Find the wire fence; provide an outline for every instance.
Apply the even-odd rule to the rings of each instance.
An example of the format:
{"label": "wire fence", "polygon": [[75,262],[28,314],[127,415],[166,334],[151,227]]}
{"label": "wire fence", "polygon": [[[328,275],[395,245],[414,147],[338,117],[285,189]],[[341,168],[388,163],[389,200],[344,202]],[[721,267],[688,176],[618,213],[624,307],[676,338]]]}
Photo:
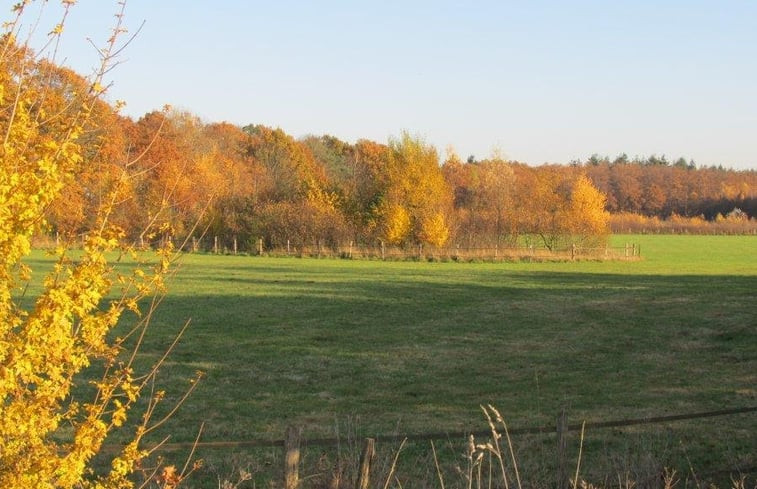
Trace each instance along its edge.
{"label": "wire fence", "polygon": [[[527,427],[507,428],[510,435],[532,434],[557,434],[584,429],[603,429],[655,424],[733,415],[757,412],[757,406],[748,406],[721,410],[648,417],[605,421],[586,421],[585,423],[565,424],[561,429],[558,424]],[[238,448],[249,447],[264,448],[283,447],[285,443],[285,438],[273,440],[260,439],[229,441],[208,441],[177,443],[164,443],[159,447],[164,450],[175,450],[195,447],[216,448]],[[393,442],[404,439],[410,442],[428,441],[448,439],[465,438],[470,436],[479,437],[490,435],[492,431],[434,432],[403,435],[377,435],[370,437],[378,442]],[[344,441],[339,438],[313,438],[306,440],[308,446],[326,447],[331,446],[337,446]],[[557,416],[564,419],[568,416],[563,411]]]}
{"label": "wire fence", "polygon": [[[757,412],[757,405],[719,410],[605,421],[587,421],[570,425],[565,410],[558,414],[554,425],[507,428],[507,435],[524,435],[555,434],[557,448],[554,461],[552,481],[549,486],[558,489],[571,489],[573,483],[568,469],[570,462],[567,447],[567,435],[571,432],[593,429],[621,428],[642,425],[650,425],[752,413]],[[302,448],[338,447],[346,441],[339,438],[319,438],[303,439],[301,428],[289,425],[282,439],[273,440],[259,439],[228,441],[203,441],[183,443],[162,443],[157,448],[161,451],[183,450],[256,448],[281,449],[283,465],[280,469],[284,489],[298,489],[303,485],[299,473]],[[378,435],[364,438],[355,477],[355,488],[368,489],[377,443],[386,442],[402,445],[406,442],[432,442],[436,440],[450,440],[487,439],[493,436],[501,436],[492,430],[468,432],[436,432],[401,435]],[[757,467],[742,466],[699,475],[704,476],[728,476],[732,481],[734,472],[743,476],[756,472]],[[644,487],[657,487],[652,482],[663,474],[656,474],[644,483]],[[107,449],[118,449],[115,445]],[[755,462],[751,459],[747,464]]]}
{"label": "wire fence", "polygon": [[[273,256],[383,260],[447,261],[556,261],[579,260],[641,260],[641,245],[634,243],[626,243],[620,246],[592,246],[573,243],[548,246],[542,243],[520,244],[469,245],[454,244],[438,247],[425,244],[398,246],[388,245],[383,242],[369,243],[357,242],[335,243],[318,240],[307,242],[299,240],[287,240],[271,244],[260,238],[252,240],[239,240],[233,236],[206,236],[172,240],[176,244],[182,244],[182,250],[193,253],[206,253],[222,255]],[[35,247],[52,248],[62,243],[62,238],[57,234],[53,236],[39,236],[35,238]],[[145,250],[153,249],[164,245],[162,238],[152,242],[141,238],[134,244],[137,248]],[[79,236],[83,244],[84,237]]]}
{"label": "wire fence", "polygon": [[[557,489],[571,489],[572,480],[568,468],[571,463],[567,448],[567,439],[570,432],[601,429],[618,428],[695,420],[718,417],[748,414],[757,412],[757,406],[747,406],[726,409],[603,421],[586,421],[569,425],[566,410],[558,413],[555,424],[548,425],[507,428],[507,435],[556,435],[556,451],[551,467],[552,475],[547,486]],[[302,428],[295,426],[288,426],[282,439],[220,440],[170,443],[164,442],[152,447],[150,452],[188,451],[192,453],[205,449],[218,449],[232,452],[237,449],[272,449],[280,454],[274,458],[283,464],[271,476],[275,478],[278,472],[283,489],[298,489],[303,487],[299,472],[304,464],[300,458],[304,448],[317,448],[320,454],[324,448],[338,448],[346,443],[359,449],[359,437],[348,440],[341,438],[302,438]],[[481,431],[433,432],[402,435],[377,435],[363,438],[362,448],[359,459],[356,459],[355,487],[359,489],[368,488],[378,443],[389,443],[402,446],[407,442],[413,443],[423,442],[483,439],[500,436],[491,429]],[[757,472],[754,459],[748,458],[737,467],[731,465],[729,469],[713,471],[698,475],[702,477],[721,477],[736,480],[734,474],[742,477]],[[660,487],[655,482],[664,474],[658,473],[645,476],[650,480],[636,482],[645,487]],[[123,445],[104,445],[103,452],[113,452],[123,449]],[[627,487],[620,484],[620,488]]]}
{"label": "wire fence", "polygon": [[194,252],[206,252],[216,254],[236,254],[330,258],[397,260],[413,260],[468,261],[475,260],[498,261],[518,260],[523,261],[580,260],[584,259],[599,260],[636,260],[641,258],[641,246],[635,243],[627,243],[621,246],[589,246],[574,244],[547,246],[543,244],[516,245],[512,244],[498,245],[465,246],[457,244],[441,247],[418,244],[410,246],[389,246],[382,242],[370,244],[352,242],[337,244],[320,242],[306,243],[290,241],[274,246],[265,244],[263,238],[253,242],[238,242],[236,238],[216,237],[209,238],[192,238],[188,250]]}

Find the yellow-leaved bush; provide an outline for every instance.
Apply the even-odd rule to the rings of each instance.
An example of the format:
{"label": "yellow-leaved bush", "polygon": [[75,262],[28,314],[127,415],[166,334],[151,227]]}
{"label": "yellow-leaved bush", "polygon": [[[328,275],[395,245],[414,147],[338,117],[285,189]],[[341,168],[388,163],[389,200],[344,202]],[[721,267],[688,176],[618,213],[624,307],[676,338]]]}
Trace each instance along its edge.
{"label": "yellow-leaved bush", "polygon": [[[5,23],[0,43],[0,268],[0,488],[132,487],[129,477],[147,452],[140,448],[139,442],[149,429],[148,418],[152,408],[137,423],[132,441],[113,457],[110,470],[97,475],[90,468],[94,456],[100,451],[108,433],[124,424],[143,387],[150,382],[155,370],[138,377],[133,370],[134,355],[125,354],[124,339],[114,338],[113,330],[125,311],[133,310],[136,336],[146,324],[149,314],[140,315],[137,305],[141,299],[162,292],[172,253],[170,242],[148,261],[123,243],[122,232],[108,222],[119,192],[116,184],[112,190],[112,198],[102,198],[93,227],[81,238],[81,251],[57,246],[50,270],[31,270],[27,265],[33,238],[45,232],[46,210],[73,177],[78,167],[86,163],[79,141],[83,134],[93,129],[91,113],[102,97],[102,75],[111,66],[114,43],[120,31],[121,14],[108,47],[102,51],[102,66],[87,88],[66,92],[66,107],[51,112],[47,103],[58,90],[46,70],[55,64],[29,49],[29,41],[18,41],[25,9],[35,2],[23,1],[13,7],[14,18]],[[108,259],[118,253],[132,257],[134,265],[131,271],[117,273]],[[24,292],[33,271],[43,275],[41,292],[30,298]],[[94,397],[83,400],[73,398],[74,386],[89,382],[94,386]],[[95,381],[82,378],[81,373],[92,366],[103,373]],[[53,49],[63,30],[62,20],[49,34]],[[62,1],[63,20],[74,2]],[[128,179],[128,165],[123,165],[122,180]]]}
{"label": "yellow-leaved bush", "polygon": [[400,138],[390,141],[387,173],[388,187],[381,206],[381,213],[384,220],[384,237],[391,244],[425,243],[439,247],[445,244],[449,236],[449,230],[446,214],[451,204],[450,191],[440,167],[436,149],[419,138],[403,132]]}
{"label": "yellow-leaved bush", "polygon": [[604,243],[609,233],[609,224],[610,214],[606,210],[606,197],[592,183],[585,175],[581,175],[574,183],[570,197],[569,219],[572,226],[571,230],[573,235],[581,245],[599,245]]}

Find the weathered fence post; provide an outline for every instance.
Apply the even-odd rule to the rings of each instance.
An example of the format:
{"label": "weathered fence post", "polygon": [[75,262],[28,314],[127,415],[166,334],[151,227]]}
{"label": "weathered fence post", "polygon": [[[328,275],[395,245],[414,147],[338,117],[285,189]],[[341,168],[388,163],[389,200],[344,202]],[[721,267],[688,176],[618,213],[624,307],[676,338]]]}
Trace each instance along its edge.
{"label": "weathered fence post", "polygon": [[258,255],[261,256],[263,255],[263,239],[261,238],[259,238],[258,243]]}
{"label": "weathered fence post", "polygon": [[418,248],[418,259],[421,260],[422,258],[422,247],[423,247],[422,243],[419,243]]}
{"label": "weathered fence post", "polygon": [[216,236],[214,236],[214,244],[213,251],[214,249],[214,254],[218,254],[218,237]]}
{"label": "weathered fence post", "polygon": [[574,261],[576,256],[576,246],[574,242],[571,246],[571,260]]}
{"label": "weathered fence post", "polygon": [[284,489],[296,489],[299,483],[298,470],[300,455],[300,430],[293,426],[289,426],[286,431],[284,443],[285,450],[284,469]]}
{"label": "weathered fence post", "polygon": [[372,438],[366,438],[364,447],[360,459],[360,466],[357,480],[356,489],[368,489],[370,480],[370,473],[372,461],[375,455],[375,440]]}
{"label": "weathered fence post", "polygon": [[350,241],[349,244],[349,251],[348,256],[351,260],[352,257],[353,241]]}
{"label": "weathered fence post", "polygon": [[237,240],[236,236],[234,236],[233,241],[233,254],[236,255],[237,255]]}
{"label": "weathered fence post", "polygon": [[567,441],[566,437],[568,430],[567,414],[565,410],[563,409],[558,416],[556,425],[557,439],[557,463],[556,486],[557,489],[568,489],[568,481],[566,459],[566,451]]}
{"label": "weathered fence post", "polygon": [[629,244],[627,243],[625,243],[625,254],[624,252],[626,259],[629,255]]}
{"label": "weathered fence post", "polygon": [[385,260],[385,246],[383,241],[380,241],[380,245],[381,257],[382,260]]}
{"label": "weathered fence post", "polygon": [[287,239],[287,255],[291,254],[290,253],[290,241],[291,240]]}
{"label": "weathered fence post", "polygon": [[498,254],[499,256],[498,249],[498,244],[495,244],[495,262],[498,258]]}

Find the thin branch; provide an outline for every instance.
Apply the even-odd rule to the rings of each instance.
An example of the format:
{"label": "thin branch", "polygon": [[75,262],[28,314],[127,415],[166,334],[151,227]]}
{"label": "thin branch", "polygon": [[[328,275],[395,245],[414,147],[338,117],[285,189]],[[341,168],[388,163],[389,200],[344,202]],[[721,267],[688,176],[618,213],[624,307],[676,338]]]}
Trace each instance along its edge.
{"label": "thin branch", "polygon": [[185,392],[183,396],[178,400],[170,411],[162,418],[158,421],[152,425],[146,428],[144,434],[147,434],[155,430],[165,423],[169,419],[172,417],[188,398],[197,387],[199,384],[199,378],[196,378]]}
{"label": "thin branch", "polygon": [[182,469],[180,473],[180,478],[184,478],[189,465],[190,461],[194,454],[198,445],[200,438],[204,428],[204,422],[202,422],[199,429],[191,450],[187,457],[185,464]]}

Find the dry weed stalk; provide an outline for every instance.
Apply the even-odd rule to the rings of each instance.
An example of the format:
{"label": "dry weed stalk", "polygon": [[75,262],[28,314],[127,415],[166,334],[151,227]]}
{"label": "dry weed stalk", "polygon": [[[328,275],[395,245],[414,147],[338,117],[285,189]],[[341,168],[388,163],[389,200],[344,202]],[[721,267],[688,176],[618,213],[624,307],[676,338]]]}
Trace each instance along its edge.
{"label": "dry weed stalk", "polygon": [[442,473],[440,467],[436,450],[433,441],[430,441],[431,445],[433,457],[438,478],[439,478],[440,486],[441,489],[445,489],[444,478]]}
{"label": "dry weed stalk", "polygon": [[663,477],[664,489],[673,489],[676,484],[677,484],[678,480],[676,477],[676,471],[671,469],[666,468]]}
{"label": "dry weed stalk", "polygon": [[[501,425],[507,444],[510,460],[512,464],[513,479],[516,484],[516,489],[522,489],[522,484],[513,446],[506,423],[498,411],[491,405],[481,406],[491,431],[491,440],[483,443],[476,443],[474,435],[469,435],[465,457],[468,463],[467,470],[463,471],[460,467],[456,467],[457,471],[463,476],[467,489],[479,489],[483,487],[491,488],[497,486],[494,466],[496,461],[501,479],[501,483],[504,489],[509,489],[511,479],[508,475],[507,463],[503,454],[500,439],[504,436],[500,433],[497,423]],[[432,442],[432,450],[438,478],[440,483],[441,489],[445,489],[444,480],[437,456],[435,447]],[[484,467],[485,462],[489,467]],[[483,469],[487,469],[485,474]]]}
{"label": "dry weed stalk", "polygon": [[573,481],[573,489],[577,489],[578,484],[580,467],[583,451],[583,446],[585,431],[585,420],[582,424],[579,448],[579,452],[576,466],[576,470],[575,475]]}
{"label": "dry weed stalk", "polygon": [[382,489],[388,489],[390,483],[394,477],[399,456],[403,449],[407,441],[407,438],[404,438],[399,447],[393,459],[392,465],[390,466],[390,470],[384,485]]}

